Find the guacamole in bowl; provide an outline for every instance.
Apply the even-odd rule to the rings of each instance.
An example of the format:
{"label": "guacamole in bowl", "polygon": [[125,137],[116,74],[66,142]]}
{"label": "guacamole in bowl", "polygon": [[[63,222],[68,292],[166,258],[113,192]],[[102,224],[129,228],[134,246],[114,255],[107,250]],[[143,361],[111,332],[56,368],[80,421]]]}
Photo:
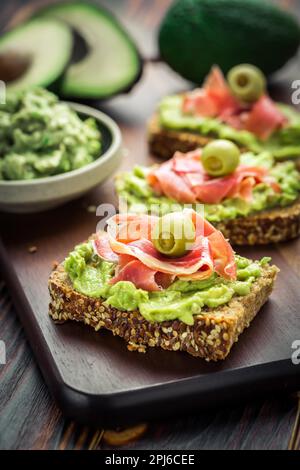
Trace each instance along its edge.
{"label": "guacamole in bowl", "polygon": [[60,101],[53,93],[41,88],[35,88],[16,93],[8,94],[6,103],[0,105],[0,180],[27,180],[51,176],[78,169],[92,162],[100,156],[102,148],[102,137],[96,119],[92,117],[83,118],[68,104]]}
{"label": "guacamole in bowl", "polygon": [[6,104],[0,106],[0,134],[0,211],[23,213],[43,211],[79,197],[89,190],[97,186],[114,172],[122,159],[121,147],[122,141],[120,129],[110,117],[92,107],[70,102],[60,102],[54,94],[42,89],[33,89],[9,96]]}

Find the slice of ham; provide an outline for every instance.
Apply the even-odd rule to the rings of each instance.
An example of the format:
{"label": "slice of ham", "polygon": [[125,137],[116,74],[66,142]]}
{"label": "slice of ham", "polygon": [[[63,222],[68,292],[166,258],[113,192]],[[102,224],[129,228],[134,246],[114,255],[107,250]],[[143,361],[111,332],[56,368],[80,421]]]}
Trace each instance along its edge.
{"label": "slice of ham", "polygon": [[[139,239],[144,238],[148,239],[151,237],[151,233],[154,226],[157,222],[158,218],[157,216],[151,216],[143,214],[117,214],[114,219],[113,227],[116,231],[115,236],[117,240],[123,243],[129,243]],[[112,222],[108,221],[108,225]]]}
{"label": "slice of ham", "polygon": [[184,209],[184,213],[189,214],[194,224],[194,226],[196,230],[196,237],[201,236],[208,237],[213,233],[216,231],[215,227],[197,212],[191,209]]}
{"label": "slice of ham", "polygon": [[192,91],[188,93],[184,96],[182,108],[184,113],[193,114],[203,117],[216,117],[229,116],[237,112],[241,108],[238,102],[232,95],[221,70],[218,66],[214,66],[204,82],[203,87]]}
{"label": "slice of ham", "polygon": [[273,178],[269,176],[268,170],[263,167],[240,165],[235,172],[224,177],[216,178],[210,177],[205,171],[201,163],[201,151],[197,150],[186,154],[176,152],[173,158],[159,167],[155,167],[148,176],[148,183],[157,194],[167,196],[176,201],[182,203],[189,203],[200,202],[206,204],[216,204],[221,203],[224,199],[238,197],[248,201],[251,200],[254,187],[258,184],[263,182],[271,186],[276,192],[280,191],[280,187]]}
{"label": "slice of ham", "polygon": [[[124,214],[112,217],[108,222],[108,229],[107,234],[100,233],[98,238],[94,243],[94,248],[101,257],[108,260],[112,260],[112,253],[118,258],[115,276],[110,283],[115,283],[121,280],[130,281],[134,283],[136,287],[151,291],[159,290],[168,286],[176,278],[190,280],[208,279],[214,271],[227,279],[236,279],[234,255],[232,248],[222,235],[209,223],[193,210],[185,209],[184,214],[191,219],[194,224],[196,233],[196,240],[185,256],[178,258],[168,258],[160,254],[155,248],[151,240],[151,233],[155,217]],[[133,222],[140,225],[140,239],[135,232],[133,237],[129,230]],[[125,228],[126,224],[129,231],[125,238]],[[148,238],[141,236],[148,233]],[[120,228],[123,236],[120,239]],[[148,227],[144,227],[147,223]]]}
{"label": "slice of ham", "polygon": [[174,281],[174,276],[169,274],[158,272],[147,267],[141,261],[137,260],[132,256],[126,255],[119,255],[119,261],[114,278],[110,280],[110,284],[114,284],[120,281],[129,281],[134,283],[139,288],[149,291],[158,291],[167,288]]}
{"label": "slice of ham", "polygon": [[92,240],[92,243],[94,251],[98,256],[106,261],[114,263],[118,263],[119,259],[118,255],[114,253],[114,252],[111,248],[106,232],[100,232],[102,233],[98,233],[98,235],[96,239]]}
{"label": "slice of ham", "polygon": [[218,66],[213,66],[210,73],[207,77],[203,84],[203,88],[211,98],[213,98],[217,104],[218,108],[218,116],[234,114],[240,109],[240,105],[236,99],[231,93],[230,89],[226,81],[222,71]]}
{"label": "slice of ham", "polygon": [[287,119],[269,96],[265,94],[252,104],[245,104],[241,103],[233,96],[222,72],[219,67],[213,66],[202,87],[185,94],[183,100],[182,109],[183,113],[191,114],[197,116],[209,118],[217,118],[221,121],[238,130],[246,130],[254,134],[262,140],[267,140],[271,135],[275,131],[283,126],[287,123]]}
{"label": "slice of ham", "polygon": [[216,230],[209,237],[210,244],[213,260],[214,258],[214,268],[217,273],[222,277],[229,279],[236,279],[236,270],[237,270],[235,261],[233,251],[230,245],[226,240],[221,232]]}
{"label": "slice of ham", "polygon": [[172,170],[172,161],[168,161],[161,165],[152,172],[147,176],[147,181],[156,192],[160,191],[162,195],[163,194],[172,199],[176,201],[180,201],[184,203],[194,203],[196,199],[195,195],[188,185],[181,176]]}
{"label": "slice of ham", "polygon": [[[135,286],[141,289],[148,291],[158,291],[162,289],[162,285],[159,284],[159,280],[156,279],[156,271],[146,266],[139,260],[134,259],[126,263],[118,272],[110,282],[110,284],[114,284],[120,281],[128,281],[132,282]],[[171,282],[172,276],[169,276],[169,285]]]}
{"label": "slice of ham", "polygon": [[132,256],[140,261],[148,267],[156,271],[177,276],[194,273],[204,266],[206,272],[203,272],[202,277],[208,277],[212,274],[213,268],[213,263],[210,257],[207,256],[207,248],[203,242],[199,239],[196,241],[195,248],[189,252],[186,256],[174,260],[164,257],[157,252],[150,240],[142,239],[136,241],[128,244],[121,243],[114,239],[108,232],[109,239],[112,250],[119,255],[127,255]]}
{"label": "slice of ham", "polygon": [[175,172],[179,173],[183,173],[198,172],[200,167],[202,167],[201,162],[201,149],[197,149],[186,153],[179,152],[179,151],[175,152],[174,156],[171,161],[172,163],[171,167]]}
{"label": "slice of ham", "polygon": [[286,121],[285,117],[282,113],[276,106],[269,96],[264,95],[254,104],[247,118],[244,123],[244,128],[249,131],[253,133],[263,140],[267,140],[274,131],[284,125]]}
{"label": "slice of ham", "polygon": [[233,189],[236,186],[237,182],[235,175],[231,175],[221,178],[217,178],[211,179],[198,185],[193,187],[194,192],[198,201],[207,204],[217,204],[224,200]]}
{"label": "slice of ham", "polygon": [[[229,279],[236,279],[236,265],[233,251],[231,246],[220,231],[216,230],[215,227],[203,218],[196,212],[192,210],[189,210],[196,229],[196,235],[202,234],[208,239],[211,253],[214,263],[214,270],[222,277]],[[200,228],[200,232],[197,232]]]}
{"label": "slice of ham", "polygon": [[205,117],[216,117],[219,111],[219,107],[217,101],[214,97],[209,95],[206,90],[202,89],[197,89],[185,95],[183,102],[183,112],[189,114],[194,114]]}

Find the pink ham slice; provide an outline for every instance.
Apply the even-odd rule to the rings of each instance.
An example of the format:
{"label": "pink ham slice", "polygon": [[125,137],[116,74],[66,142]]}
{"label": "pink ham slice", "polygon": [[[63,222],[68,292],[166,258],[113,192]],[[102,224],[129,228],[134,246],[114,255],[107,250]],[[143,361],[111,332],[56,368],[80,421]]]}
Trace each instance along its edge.
{"label": "pink ham slice", "polygon": [[244,123],[244,128],[249,131],[253,133],[257,136],[263,140],[267,140],[274,131],[279,128],[283,126],[286,121],[286,119],[279,109],[278,109],[273,101],[268,96],[264,95],[254,104],[247,118]]}
{"label": "pink ham slice", "polygon": [[222,72],[219,67],[214,66],[205,81],[202,88],[199,88],[185,94],[183,101],[182,108],[183,113],[191,114],[197,116],[211,118],[217,118],[232,127],[238,130],[246,130],[254,134],[262,140],[267,140],[274,131],[286,124],[287,119],[278,108],[274,102],[268,95],[264,95],[257,101],[253,104],[247,105],[240,103],[232,94]]}
{"label": "pink ham slice", "polygon": [[[123,266],[116,275],[110,282],[110,284],[114,284],[120,281],[128,281],[133,283],[137,287],[144,290],[149,291],[157,291],[161,290],[162,286],[157,282],[156,277],[156,271],[151,269],[146,266],[141,262],[139,260],[133,259]],[[169,276],[170,282],[171,283],[172,276]]]}
{"label": "pink ham slice", "polygon": [[240,105],[232,95],[222,72],[219,67],[214,66],[204,82],[203,87],[195,90],[186,94],[183,100],[183,112],[186,113],[198,115],[204,117],[216,117],[229,116],[235,113],[240,109]]}
{"label": "pink ham slice", "polygon": [[216,117],[219,111],[219,107],[217,101],[214,97],[209,95],[206,90],[202,89],[197,89],[185,95],[183,102],[183,112],[189,114],[194,114],[205,117]]}
{"label": "pink ham slice", "polygon": [[172,171],[172,161],[169,161],[159,166],[156,170],[155,170],[148,175],[147,180],[151,187],[156,188],[157,193],[159,191],[166,196],[176,201],[180,201],[184,203],[193,203],[197,201],[195,195],[186,182],[176,172]]}
{"label": "pink ham slice", "polygon": [[[118,259],[115,276],[110,283],[121,281],[131,281],[139,288],[152,291],[167,287],[176,277],[187,280],[206,279],[215,271],[226,279],[236,279],[234,255],[232,248],[222,235],[209,223],[194,211],[185,209],[186,215],[192,218],[196,231],[196,239],[194,245],[184,257],[174,259],[166,257],[157,252],[151,240],[151,232],[155,218],[148,216],[129,215],[113,216],[108,223],[108,231],[105,236],[102,232],[94,244],[95,249],[103,259],[108,255],[108,260],[112,260],[112,252]],[[148,238],[137,238],[137,233],[132,237],[129,233],[125,238],[125,225],[129,228],[133,222],[140,224],[140,234],[148,233]],[[150,227],[144,227],[146,223]]]}
{"label": "pink ham slice", "polygon": [[118,214],[112,218],[108,221],[108,225],[110,225],[113,218],[113,228],[117,231],[114,235],[117,240],[123,243],[127,243],[132,242],[141,238],[150,239],[152,230],[158,219],[158,216],[151,216],[143,214]]}
{"label": "pink ham slice", "polygon": [[222,233],[216,230],[209,237],[210,244],[211,248],[212,256],[214,260],[214,268],[217,273],[222,277],[229,279],[236,279],[236,265],[234,257],[233,251],[230,245],[225,239]]}
{"label": "pink ham slice", "polygon": [[230,192],[237,184],[237,180],[234,175],[230,175],[223,178],[219,178],[211,179],[198,185],[193,187],[194,192],[198,201],[207,204],[217,204],[227,197]]}
{"label": "pink ham slice", "polygon": [[156,271],[177,276],[193,273],[204,267],[205,271],[203,271],[201,275],[203,278],[208,277],[212,274],[213,268],[213,261],[207,254],[208,247],[205,242],[199,237],[195,244],[195,248],[189,251],[187,255],[181,258],[175,260],[164,257],[157,252],[150,240],[142,239],[126,244],[122,243],[111,237],[108,230],[108,234],[112,250],[119,255],[127,255],[132,256],[140,261],[148,267]]}
{"label": "pink ham slice", "polygon": [[240,105],[236,99],[231,93],[230,89],[224,77],[222,70],[217,66],[213,66],[210,73],[206,79],[204,83],[203,87],[207,94],[214,99],[217,104],[218,108],[218,115],[227,115],[232,114],[236,112],[240,109]]}
{"label": "pink ham slice", "polygon": [[118,263],[119,258],[117,254],[115,254],[111,248],[107,235],[104,231],[103,233],[98,233],[98,237],[94,240],[92,240],[94,251],[99,257],[109,262],[116,263]]}
{"label": "pink ham slice", "polygon": [[213,178],[207,175],[201,163],[201,151],[197,150],[186,154],[176,152],[173,158],[159,167],[154,168],[148,177],[148,182],[156,193],[170,197],[176,201],[181,203],[200,202],[206,204],[217,204],[228,198],[239,197],[246,200],[251,200],[253,188],[259,183],[264,182],[269,185],[276,191],[280,191],[280,188],[273,178],[268,175],[268,170],[262,167],[240,165],[233,174],[223,177],[217,178]]}

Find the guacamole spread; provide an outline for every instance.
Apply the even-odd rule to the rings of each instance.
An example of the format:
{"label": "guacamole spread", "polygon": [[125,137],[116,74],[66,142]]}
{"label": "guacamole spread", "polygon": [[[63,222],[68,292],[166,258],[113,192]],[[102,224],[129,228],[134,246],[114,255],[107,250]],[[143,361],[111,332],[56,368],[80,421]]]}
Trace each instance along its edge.
{"label": "guacamole spread", "polygon": [[66,104],[59,101],[55,95],[44,89],[37,89],[8,94],[6,103],[0,105],[0,180],[25,180],[55,175],[83,167],[99,157],[101,149],[101,136],[94,118],[90,118],[83,120]]}
{"label": "guacamole spread", "polygon": [[237,281],[227,281],[214,273],[209,279],[198,281],[191,281],[175,280],[168,288],[161,291],[151,292],[136,288],[134,284],[128,281],[120,281],[113,285],[109,285],[109,281],[114,275],[115,265],[103,260],[95,254],[91,243],[87,242],[76,247],[65,260],[64,266],[76,291],[86,296],[105,299],[105,304],[124,311],[133,311],[138,309],[142,316],[149,322],[160,322],[177,319],[189,325],[194,323],[193,316],[210,308],[216,308],[227,303],[235,296],[243,296],[249,294],[253,282],[261,275],[262,267],[270,262],[270,258],[265,258],[255,262],[236,255],[237,271]]}
{"label": "guacamole spread", "polygon": [[[271,186],[264,183],[258,184],[253,190],[253,196],[251,201],[246,201],[240,198],[230,198],[225,200],[218,204],[208,204],[204,205],[204,214],[206,219],[211,222],[220,222],[225,219],[231,219],[244,216],[264,210],[276,207],[284,207],[290,205],[299,197],[300,191],[300,182],[299,173],[296,168],[294,163],[290,161],[278,163],[274,165],[274,160],[269,151],[264,151],[257,155],[249,152],[241,155],[241,164],[259,166],[264,166],[270,170],[270,175],[274,177],[281,189],[280,193],[274,191]],[[116,189],[120,197],[124,199],[128,205],[128,211],[135,213],[149,213],[161,215],[171,212],[182,210],[183,205],[164,196],[157,196],[147,182],[146,177],[149,170],[144,167],[136,166],[132,172],[126,172],[118,176],[116,180]]]}
{"label": "guacamole spread", "polygon": [[222,122],[217,118],[203,118],[182,113],[182,96],[178,95],[163,98],[159,108],[159,116],[160,124],[167,129],[176,130],[186,130],[203,135],[211,136],[216,138],[232,140],[240,146],[254,152],[259,152],[263,150],[269,150],[276,159],[296,158],[300,156],[300,113],[290,106],[281,103],[277,105],[289,121],[288,125],[274,133],[266,142],[262,141],[253,134],[245,130],[237,130]]}

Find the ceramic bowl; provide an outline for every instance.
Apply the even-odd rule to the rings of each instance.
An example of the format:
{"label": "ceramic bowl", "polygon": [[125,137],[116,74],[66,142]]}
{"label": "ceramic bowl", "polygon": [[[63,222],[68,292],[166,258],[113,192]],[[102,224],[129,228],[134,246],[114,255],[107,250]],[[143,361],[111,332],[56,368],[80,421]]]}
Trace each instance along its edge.
{"label": "ceramic bowl", "polygon": [[120,130],[116,123],[108,116],[101,112],[88,106],[69,102],[70,107],[83,117],[95,117],[102,135],[103,144],[101,153],[97,159],[91,163],[81,168],[65,173],[53,176],[30,180],[21,181],[0,181],[0,211],[20,213],[26,213],[43,211],[60,205],[73,199],[77,198],[98,185],[110,176],[116,169],[121,161],[122,153],[122,139]]}

